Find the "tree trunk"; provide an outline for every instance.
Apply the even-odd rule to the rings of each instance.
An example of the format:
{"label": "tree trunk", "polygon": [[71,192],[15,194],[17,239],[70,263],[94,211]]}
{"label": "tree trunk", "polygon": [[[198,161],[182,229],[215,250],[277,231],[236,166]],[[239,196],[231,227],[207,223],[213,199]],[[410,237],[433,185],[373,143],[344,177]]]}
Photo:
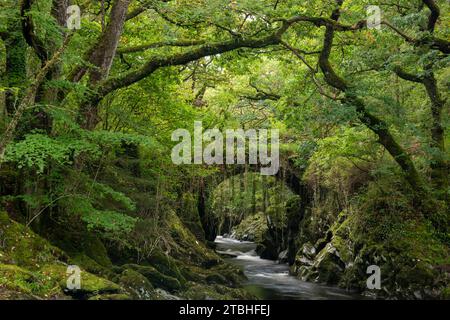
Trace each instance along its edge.
{"label": "tree trunk", "polygon": [[[25,86],[27,77],[26,66],[26,55],[27,45],[22,35],[18,30],[20,30],[20,23],[17,21],[11,23],[8,27],[8,31],[4,40],[6,51],[6,57],[5,76],[3,80],[5,87],[22,89]],[[6,92],[5,99],[6,111],[8,115],[13,115],[22,95],[20,92],[11,89]]]}
{"label": "tree trunk", "polygon": [[431,112],[433,121],[431,131],[431,135],[432,141],[431,145],[435,150],[431,166],[431,177],[435,187],[442,190],[448,187],[448,176],[449,169],[448,164],[445,158],[446,157],[445,144],[445,132],[442,126],[442,111],[445,105],[445,102],[440,95],[434,74],[432,71],[424,77],[423,82],[430,100],[431,102]]}
{"label": "tree trunk", "polygon": [[445,190],[448,186],[448,164],[445,147],[445,131],[442,125],[442,115],[445,105],[445,101],[440,94],[435,76],[433,72],[431,63],[424,66],[425,72],[425,76],[419,76],[412,74],[406,72],[399,67],[395,67],[394,71],[399,77],[407,81],[418,83],[424,86],[431,104],[431,115],[432,119],[431,132],[431,141],[430,145],[433,150],[431,168],[431,177],[432,183],[437,190]]}
{"label": "tree trunk", "polygon": [[[432,201],[418,172],[411,158],[404,149],[396,142],[387,125],[383,120],[368,112],[364,102],[354,94],[352,89],[347,82],[336,73],[330,62],[330,58],[334,37],[334,27],[330,25],[326,27],[323,48],[319,58],[319,65],[324,75],[326,82],[331,86],[343,92],[345,96],[343,103],[348,105],[352,105],[357,109],[359,120],[378,136],[378,141],[389,153],[401,168],[406,180],[413,190],[415,203],[422,211],[424,215],[428,215],[433,212]],[[336,0],[337,8],[332,12],[331,17],[332,20],[338,21],[340,16],[340,10],[343,0]]]}
{"label": "tree trunk", "polygon": [[[98,83],[108,77],[117,49],[118,44],[122,33],[130,1],[131,0],[115,0],[109,18],[109,22],[104,31],[97,46],[90,56],[89,61],[94,67],[90,72],[89,85],[93,90]],[[79,122],[82,127],[88,130],[93,130],[100,121],[98,110],[99,98],[94,95],[87,96],[80,109]]]}

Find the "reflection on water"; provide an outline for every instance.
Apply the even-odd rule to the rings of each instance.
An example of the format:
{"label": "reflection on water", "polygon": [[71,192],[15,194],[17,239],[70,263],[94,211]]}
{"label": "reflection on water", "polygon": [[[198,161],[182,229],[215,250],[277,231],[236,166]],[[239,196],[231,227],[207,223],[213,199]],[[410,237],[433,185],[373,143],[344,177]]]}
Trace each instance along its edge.
{"label": "reflection on water", "polygon": [[289,267],[285,264],[279,264],[275,261],[265,260],[258,257],[255,251],[256,245],[255,243],[225,238],[218,236],[215,241],[217,252],[223,254],[230,256],[227,260],[231,263],[242,267],[248,279],[245,287],[260,299],[295,299],[299,300],[318,299],[361,299],[362,297],[358,295],[349,293],[341,289],[303,281],[289,275]]}

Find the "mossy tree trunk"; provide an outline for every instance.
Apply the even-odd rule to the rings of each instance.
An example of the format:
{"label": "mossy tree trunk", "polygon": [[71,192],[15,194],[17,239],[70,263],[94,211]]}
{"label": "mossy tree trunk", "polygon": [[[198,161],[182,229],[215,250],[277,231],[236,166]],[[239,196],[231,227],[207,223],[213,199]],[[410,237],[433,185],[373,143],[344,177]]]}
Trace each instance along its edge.
{"label": "mossy tree trunk", "polygon": [[6,91],[5,98],[6,112],[9,116],[13,115],[16,108],[21,98],[20,89],[25,87],[27,80],[26,53],[27,45],[20,31],[20,25],[19,20],[11,19],[15,21],[9,21],[7,32],[2,37],[5,44],[6,53],[5,72],[2,81],[6,87],[13,88],[17,88],[20,90],[9,89],[11,90]]}

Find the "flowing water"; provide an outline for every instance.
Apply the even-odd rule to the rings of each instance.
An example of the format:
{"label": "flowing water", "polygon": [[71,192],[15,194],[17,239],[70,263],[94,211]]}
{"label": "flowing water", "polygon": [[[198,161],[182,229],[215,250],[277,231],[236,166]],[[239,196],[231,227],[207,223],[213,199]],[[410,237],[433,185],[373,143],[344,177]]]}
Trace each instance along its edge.
{"label": "flowing water", "polygon": [[245,288],[261,299],[289,299],[293,300],[324,299],[361,299],[362,297],[356,294],[352,294],[344,290],[338,288],[302,281],[293,276],[289,275],[289,267],[285,264],[280,264],[274,261],[261,259],[255,252],[256,244],[252,242],[240,241],[218,236],[215,241],[216,245],[216,251],[221,254],[229,256],[228,261],[243,268],[244,272],[248,279]]}

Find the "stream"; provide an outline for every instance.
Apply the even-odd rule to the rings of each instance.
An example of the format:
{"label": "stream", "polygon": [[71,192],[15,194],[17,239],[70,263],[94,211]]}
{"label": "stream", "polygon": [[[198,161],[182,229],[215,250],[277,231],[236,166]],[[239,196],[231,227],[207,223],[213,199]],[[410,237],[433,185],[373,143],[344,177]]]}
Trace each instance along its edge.
{"label": "stream", "polygon": [[245,284],[246,289],[261,299],[286,300],[317,300],[330,299],[334,300],[355,299],[362,299],[362,296],[350,293],[341,289],[310,282],[302,281],[295,277],[289,274],[289,268],[287,264],[280,264],[275,261],[261,259],[255,252],[256,244],[252,242],[242,241],[218,236],[215,241],[216,245],[216,251],[220,254],[228,256],[227,261],[242,268],[248,280]]}

